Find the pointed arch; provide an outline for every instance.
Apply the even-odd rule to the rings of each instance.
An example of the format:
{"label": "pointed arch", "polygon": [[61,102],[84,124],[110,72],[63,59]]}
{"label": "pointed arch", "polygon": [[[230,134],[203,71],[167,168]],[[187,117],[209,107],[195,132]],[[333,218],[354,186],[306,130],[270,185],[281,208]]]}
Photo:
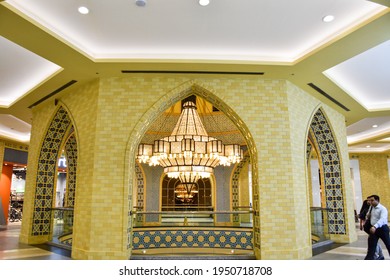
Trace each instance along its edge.
{"label": "pointed arch", "polygon": [[32,236],[37,236],[50,235],[51,231],[51,208],[53,207],[54,199],[53,195],[54,193],[56,174],[57,162],[63,143],[72,126],[72,122],[67,111],[63,106],[59,105],[52,118],[42,142],[38,158],[38,165],[36,179],[36,184],[32,222]]}
{"label": "pointed arch", "polygon": [[[175,88],[170,91],[163,96],[148,110],[144,114],[135,126],[130,135],[126,151],[125,164],[127,172],[125,178],[125,182],[129,187],[129,205],[131,208],[131,197],[135,173],[135,160],[136,150],[143,136],[153,121],[167,109],[179,101],[191,95],[197,95],[212,104],[227,116],[237,127],[243,136],[246,142],[252,165],[253,202],[253,213],[254,227],[253,242],[255,252],[258,258],[260,258],[260,229],[259,198],[257,156],[257,149],[253,138],[248,128],[238,115],[234,111],[232,108],[216,95],[214,94],[215,90],[206,86],[195,80],[190,80]],[[129,211],[128,226],[127,231],[128,233],[127,248],[131,250],[132,244],[132,239],[131,235],[132,225],[131,211]]]}
{"label": "pointed arch", "polygon": [[312,142],[317,150],[322,171],[322,180],[324,185],[326,201],[326,208],[328,208],[328,229],[330,234],[346,234],[346,225],[345,210],[343,190],[344,184],[342,175],[342,165],[338,145],[330,124],[322,108],[318,108],[313,117],[310,126],[310,135],[308,137]]}

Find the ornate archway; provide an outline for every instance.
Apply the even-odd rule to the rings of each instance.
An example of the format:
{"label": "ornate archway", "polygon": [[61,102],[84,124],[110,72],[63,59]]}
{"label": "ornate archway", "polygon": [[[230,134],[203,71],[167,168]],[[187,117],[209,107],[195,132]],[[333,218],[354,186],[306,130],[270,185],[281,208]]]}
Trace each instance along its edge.
{"label": "ornate archway", "polygon": [[72,122],[68,113],[63,106],[59,106],[54,115],[50,123],[43,139],[39,154],[36,181],[36,188],[35,192],[31,236],[43,236],[51,234],[52,224],[52,214],[51,210],[54,202],[54,192],[58,158],[65,141],[69,139],[68,144],[66,148],[68,157],[71,161],[72,183],[68,189],[72,189],[68,193],[67,203],[73,206],[74,202],[75,178],[77,162],[77,143],[74,135],[68,138],[69,134],[72,129]]}
{"label": "ornate archway", "polygon": [[[212,89],[207,88],[194,81],[189,81],[170,91],[161,98],[146,112],[135,126],[128,142],[126,153],[126,164],[128,172],[126,181],[129,186],[129,194],[131,194],[134,182],[135,171],[135,161],[136,149],[151,123],[166,110],[177,102],[191,95],[195,95],[200,97],[212,104],[227,116],[232,122],[236,124],[237,128],[243,136],[246,142],[252,165],[253,199],[254,220],[253,235],[253,247],[258,259],[260,256],[260,226],[259,203],[259,195],[257,167],[257,150],[253,139],[247,127],[237,114],[222,100],[214,94]],[[132,222],[131,213],[129,210],[128,229],[128,249],[132,248]],[[133,198],[129,195],[129,205],[132,205],[131,201]]]}
{"label": "ornate archway", "polygon": [[[311,141],[307,143],[308,147],[312,141],[319,156],[321,172],[321,179],[324,185],[326,203],[326,207],[328,210],[328,230],[330,234],[346,235],[346,225],[345,210],[343,190],[344,185],[343,181],[342,166],[338,146],[330,125],[322,109],[318,109],[314,115],[310,125],[310,135]],[[309,147],[306,150],[309,151]]]}

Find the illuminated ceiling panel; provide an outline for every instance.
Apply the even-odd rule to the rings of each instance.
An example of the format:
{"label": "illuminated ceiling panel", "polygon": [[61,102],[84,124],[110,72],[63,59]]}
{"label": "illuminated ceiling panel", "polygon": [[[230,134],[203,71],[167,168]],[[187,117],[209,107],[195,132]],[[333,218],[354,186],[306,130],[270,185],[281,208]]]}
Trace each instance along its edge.
{"label": "illuminated ceiling panel", "polygon": [[[349,31],[354,27],[385,10],[384,6],[366,0],[298,0],[294,1],[278,0],[269,0],[211,1],[207,7],[200,6],[197,1],[169,0],[171,1],[151,0],[143,7],[136,6],[134,1],[113,0],[75,1],[49,0],[9,0],[4,4],[23,16],[48,30],[72,46],[93,59],[176,59],[213,60],[234,60],[276,63],[292,63],[307,54]],[[89,10],[89,14],[82,14],[78,12],[79,5],[85,5]],[[336,19],[325,24],[322,19],[329,14]]]}
{"label": "illuminated ceiling panel", "polygon": [[39,56],[0,36],[0,71],[1,75],[0,86],[0,107],[8,107],[39,85],[44,82],[63,69],[55,64]]}
{"label": "illuminated ceiling panel", "polygon": [[390,96],[389,92],[390,86],[390,73],[389,69],[390,61],[390,40],[387,41],[368,50],[352,58],[325,71],[324,74],[340,87],[353,98],[369,111],[390,110]]}

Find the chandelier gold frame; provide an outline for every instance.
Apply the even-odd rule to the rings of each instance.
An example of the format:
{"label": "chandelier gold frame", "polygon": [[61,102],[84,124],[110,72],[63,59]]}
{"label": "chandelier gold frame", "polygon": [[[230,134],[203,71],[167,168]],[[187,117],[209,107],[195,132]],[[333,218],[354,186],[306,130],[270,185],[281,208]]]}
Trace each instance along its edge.
{"label": "chandelier gold frame", "polygon": [[170,136],[154,141],[154,144],[145,144],[141,143],[138,148],[137,160],[142,163],[147,163],[151,166],[161,165],[169,178],[178,178],[183,185],[196,183],[199,178],[209,178],[217,165],[229,166],[239,162],[243,159],[243,151],[239,144],[230,144],[224,145],[222,141],[208,135],[200,118],[195,104],[191,101],[188,101],[183,104],[183,109],[177,123]]}

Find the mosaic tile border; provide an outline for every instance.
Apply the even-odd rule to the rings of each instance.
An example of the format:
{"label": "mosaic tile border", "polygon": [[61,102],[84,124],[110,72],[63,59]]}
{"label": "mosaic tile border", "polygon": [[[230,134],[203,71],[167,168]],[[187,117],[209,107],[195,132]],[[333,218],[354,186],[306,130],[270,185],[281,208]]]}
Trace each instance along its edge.
{"label": "mosaic tile border", "polygon": [[133,249],[136,250],[140,249],[163,248],[225,248],[249,250],[253,250],[253,232],[251,231],[217,230],[193,230],[189,229],[187,230],[179,229],[181,230],[153,230],[133,231]]}
{"label": "mosaic tile border", "polygon": [[51,223],[51,210],[53,203],[53,197],[55,182],[54,182],[57,165],[57,161],[63,139],[71,123],[71,121],[67,112],[63,107],[59,107],[50,124],[42,143],[38,160],[38,164],[35,195],[34,204],[34,208],[32,224],[32,236],[46,235],[50,235]]}
{"label": "mosaic tile border", "polygon": [[10,141],[8,140],[3,140],[2,138],[1,142],[2,140],[5,144],[5,147],[8,148],[10,148],[16,150],[24,151],[28,151],[29,146],[24,144],[19,143]]}
{"label": "mosaic tile border", "polygon": [[[243,167],[247,162],[251,158],[246,154],[241,162],[238,163],[233,173],[232,180],[231,185],[232,183],[232,206],[233,210],[239,210],[238,207],[240,206],[239,197],[239,178]],[[233,214],[233,223],[239,223],[240,221],[240,215],[238,214]]]}
{"label": "mosaic tile border", "polygon": [[326,206],[329,209],[328,214],[329,234],[346,234],[346,225],[344,209],[344,203],[342,185],[343,187],[341,168],[339,153],[332,131],[324,114],[320,108],[314,116],[310,127],[316,140],[322,162],[324,184],[325,188]]}
{"label": "mosaic tile border", "polygon": [[[136,188],[137,186],[137,204],[136,204],[138,209],[136,210],[144,210],[144,200],[145,202],[144,193],[144,176],[141,168],[137,162],[135,165],[136,182],[137,182]],[[144,216],[146,215],[137,214],[136,219],[137,222],[144,222]]]}
{"label": "mosaic tile border", "polygon": [[74,132],[68,139],[66,143],[65,144],[65,155],[67,162],[67,167],[66,186],[67,184],[66,191],[66,196],[65,203],[64,207],[74,207],[76,187],[76,181],[77,159],[77,142]]}

